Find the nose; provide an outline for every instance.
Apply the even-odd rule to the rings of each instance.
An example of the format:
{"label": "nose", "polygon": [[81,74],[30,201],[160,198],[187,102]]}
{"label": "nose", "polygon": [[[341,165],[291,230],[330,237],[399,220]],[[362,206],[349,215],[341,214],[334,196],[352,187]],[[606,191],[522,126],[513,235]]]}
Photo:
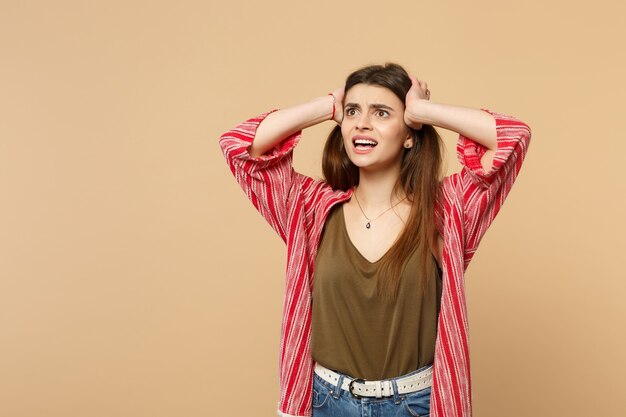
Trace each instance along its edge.
{"label": "nose", "polygon": [[356,125],[357,129],[362,130],[367,130],[371,129],[371,126],[369,118],[369,114],[366,112],[362,112],[359,117]]}

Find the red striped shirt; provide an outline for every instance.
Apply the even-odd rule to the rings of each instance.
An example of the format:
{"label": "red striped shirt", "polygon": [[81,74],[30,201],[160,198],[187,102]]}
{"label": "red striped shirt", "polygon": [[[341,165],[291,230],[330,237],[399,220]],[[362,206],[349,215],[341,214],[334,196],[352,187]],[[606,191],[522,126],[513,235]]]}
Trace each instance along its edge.
{"label": "red striped shirt", "polygon": [[[311,416],[313,361],[311,355],[311,298],[314,260],[325,219],[333,205],[348,200],[354,190],[334,191],[323,181],[310,178],[294,171],[292,164],[292,152],[301,137],[301,132],[295,133],[261,157],[253,158],[247,153],[258,126],[269,112],[243,122],[220,137],[220,145],[235,178],[254,205],[287,245],[286,287],[282,322],[279,367],[281,395],[277,413],[284,416]],[[491,170],[484,172],[480,160],[487,148],[460,134],[457,146],[457,155],[463,167],[461,171],[442,179],[442,199],[436,209],[437,225],[444,242],[442,269],[442,296],[435,352],[431,407],[431,417],[471,417],[471,387],[467,311],[465,296],[464,273],[476,250],[481,239],[500,209],[515,180],[527,151],[531,135],[530,128],[524,123],[512,117],[486,110],[496,118],[497,148]]]}

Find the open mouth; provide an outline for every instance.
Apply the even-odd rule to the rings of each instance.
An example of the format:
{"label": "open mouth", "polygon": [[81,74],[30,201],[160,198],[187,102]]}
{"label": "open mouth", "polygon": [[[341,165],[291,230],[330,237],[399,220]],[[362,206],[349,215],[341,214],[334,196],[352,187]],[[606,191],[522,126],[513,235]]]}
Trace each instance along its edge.
{"label": "open mouth", "polygon": [[364,139],[361,138],[357,139],[353,139],[353,144],[356,149],[361,150],[366,150],[374,148],[377,144],[378,143],[374,140],[370,139]]}

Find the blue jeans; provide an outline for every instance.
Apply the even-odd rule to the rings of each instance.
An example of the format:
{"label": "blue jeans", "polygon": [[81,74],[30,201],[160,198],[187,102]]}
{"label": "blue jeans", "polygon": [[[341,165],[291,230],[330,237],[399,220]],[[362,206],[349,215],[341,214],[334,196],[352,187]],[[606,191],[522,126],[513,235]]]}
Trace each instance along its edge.
{"label": "blue jeans", "polygon": [[[430,387],[408,394],[397,394],[397,387],[394,382],[394,396],[379,398],[366,397],[357,399],[348,392],[343,390],[324,380],[314,372],[313,383],[312,417],[424,417],[430,415],[430,401],[431,391]],[[345,376],[341,376],[337,386],[341,386]],[[411,375],[426,368],[422,368],[403,376]]]}

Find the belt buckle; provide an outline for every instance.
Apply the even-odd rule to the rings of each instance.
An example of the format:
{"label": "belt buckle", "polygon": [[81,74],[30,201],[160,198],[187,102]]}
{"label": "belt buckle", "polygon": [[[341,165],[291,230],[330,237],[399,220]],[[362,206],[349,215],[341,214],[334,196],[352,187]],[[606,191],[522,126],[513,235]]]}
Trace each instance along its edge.
{"label": "belt buckle", "polygon": [[364,379],[356,378],[358,379],[353,379],[350,383],[348,389],[351,395],[356,399],[363,398],[359,395],[354,393],[353,390],[353,385],[355,382],[358,383],[364,383],[365,381]]}

